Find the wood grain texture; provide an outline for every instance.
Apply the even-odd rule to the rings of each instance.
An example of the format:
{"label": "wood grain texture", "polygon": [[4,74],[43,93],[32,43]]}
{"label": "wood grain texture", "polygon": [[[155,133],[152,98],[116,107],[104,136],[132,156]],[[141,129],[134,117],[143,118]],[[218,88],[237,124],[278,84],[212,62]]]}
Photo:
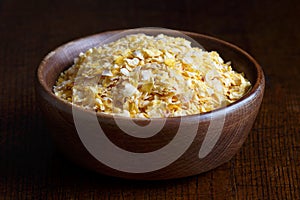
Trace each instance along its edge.
{"label": "wood grain texture", "polygon": [[[298,1],[252,1],[247,3],[239,1],[200,1],[164,2],[155,0],[152,5],[147,2],[134,0],[118,2],[109,0],[105,2],[88,0],[83,3],[79,1],[34,1],[0,0],[0,7],[0,118],[0,199],[300,199],[299,189],[300,165],[300,132],[299,128],[300,96],[299,90],[300,40],[299,30],[300,6]],[[229,162],[212,171],[197,176],[170,181],[140,182],[123,180],[97,175],[75,166],[60,156],[53,144],[36,103],[33,82],[35,70],[42,58],[52,49],[70,40],[102,31],[125,28],[141,27],[144,26],[157,26],[203,33],[217,37],[238,45],[253,55],[263,67],[266,75],[266,92],[261,109],[253,128],[239,153]]]}

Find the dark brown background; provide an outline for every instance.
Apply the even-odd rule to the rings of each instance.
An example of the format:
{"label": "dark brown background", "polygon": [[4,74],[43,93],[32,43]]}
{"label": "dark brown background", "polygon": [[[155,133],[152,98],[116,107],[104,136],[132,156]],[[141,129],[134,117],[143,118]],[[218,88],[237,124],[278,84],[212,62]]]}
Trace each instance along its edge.
{"label": "dark brown background", "polygon": [[[250,2],[240,1],[199,1],[164,1],[160,0],[98,1],[89,0],[81,1],[63,1],[58,0],[34,1],[0,0],[0,137],[0,199],[143,199],[300,199],[300,163],[299,159],[300,141],[299,121],[300,115],[299,71],[300,65],[300,1],[254,1]],[[102,176],[78,167],[64,159],[55,148],[36,104],[33,83],[36,68],[43,57],[52,49],[70,40],[108,30],[141,27],[146,26],[162,27],[203,33],[226,40],[239,46],[254,56],[263,67],[266,77],[266,90],[261,109],[254,126],[240,152],[229,162],[212,171],[196,176],[176,180],[147,182],[139,181],[131,181]]]}

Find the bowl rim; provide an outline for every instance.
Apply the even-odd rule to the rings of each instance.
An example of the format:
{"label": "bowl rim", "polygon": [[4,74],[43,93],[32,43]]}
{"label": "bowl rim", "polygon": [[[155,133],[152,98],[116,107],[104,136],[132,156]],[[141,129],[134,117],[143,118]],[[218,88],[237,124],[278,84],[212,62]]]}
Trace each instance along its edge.
{"label": "bowl rim", "polygon": [[101,35],[111,35],[119,33],[131,29],[120,29],[118,30],[105,31],[76,39],[63,44],[48,53],[43,59],[39,65],[36,70],[36,84],[48,95],[46,100],[50,101],[55,102],[56,105],[61,104],[60,108],[66,106],[64,110],[69,110],[76,109],[79,111],[92,114],[97,116],[97,117],[113,119],[115,118],[127,120],[142,121],[150,121],[173,120],[180,120],[181,118],[190,119],[194,119],[196,120],[210,118],[213,116],[215,117],[223,114],[224,110],[227,114],[228,113],[244,105],[251,101],[259,90],[264,90],[264,86],[265,82],[264,73],[262,68],[254,58],[248,53],[244,50],[237,46],[221,39],[216,38],[212,36],[207,35],[193,32],[186,31],[176,30],[196,40],[197,37],[207,39],[227,46],[244,55],[250,62],[254,64],[255,69],[255,73],[257,76],[254,83],[246,94],[236,101],[226,106],[207,112],[189,115],[181,116],[168,117],[152,118],[134,118],[116,115],[105,113],[96,112],[82,108],[82,107],[63,100],[56,96],[53,92],[53,88],[49,88],[46,83],[45,79],[43,77],[43,72],[46,68],[48,60],[55,54],[61,51],[65,48],[75,43],[94,38],[98,37]]}

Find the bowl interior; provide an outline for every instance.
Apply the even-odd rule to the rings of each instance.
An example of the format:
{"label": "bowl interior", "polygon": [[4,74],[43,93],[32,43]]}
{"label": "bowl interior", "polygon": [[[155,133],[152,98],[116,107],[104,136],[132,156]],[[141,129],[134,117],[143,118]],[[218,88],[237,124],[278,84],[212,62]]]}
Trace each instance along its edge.
{"label": "bowl interior", "polygon": [[[61,46],[48,54],[41,64],[38,69],[38,80],[44,89],[49,93],[51,97],[59,101],[58,97],[54,95],[52,90],[55,83],[57,79],[61,72],[62,72],[73,64],[74,60],[79,54],[80,52],[84,52],[93,47],[98,46],[102,42],[107,39],[118,34],[123,31],[112,31],[110,32],[106,32],[91,36],[73,41]],[[208,51],[217,51],[224,60],[225,62],[230,61],[234,70],[238,72],[243,72],[248,80],[252,83],[252,88],[239,100],[232,104],[236,104],[246,98],[250,95],[258,88],[261,83],[263,76],[262,71],[260,67],[253,58],[241,49],[231,44],[221,40],[212,37],[199,34],[195,33],[186,32],[182,32],[196,41]],[[229,104],[226,108],[231,106]]]}

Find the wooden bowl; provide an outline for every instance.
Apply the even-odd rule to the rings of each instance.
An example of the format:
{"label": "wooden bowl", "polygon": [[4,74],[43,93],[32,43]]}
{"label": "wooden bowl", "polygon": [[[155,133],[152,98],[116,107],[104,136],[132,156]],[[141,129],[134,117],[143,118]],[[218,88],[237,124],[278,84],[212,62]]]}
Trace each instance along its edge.
{"label": "wooden bowl", "polygon": [[[60,73],[73,64],[74,59],[78,54],[98,45],[101,41],[121,32],[121,30],[101,33],[71,42],[61,46],[47,55],[41,63],[37,70],[36,87],[38,102],[48,124],[55,142],[60,149],[68,158],[82,166],[103,174],[130,179],[153,180],[179,178],[198,174],[212,169],[230,160],[239,150],[251,129],[259,109],[263,96],[265,83],[262,69],[259,65],[251,56],[241,49],[227,42],[212,37],[190,32],[182,32],[198,42],[207,50],[216,50],[225,61],[231,61],[234,69],[245,74],[252,84],[252,88],[244,97],[224,108],[208,113],[180,117],[160,118],[151,120],[154,126],[158,125],[165,120],[162,130],[156,134],[140,137],[125,133],[119,128],[113,116],[91,112],[65,102],[54,95],[52,91],[53,86]],[[96,120],[102,129],[100,133],[91,133],[88,128],[93,127]],[[125,125],[130,124],[131,119],[124,117],[118,117],[117,122]],[[135,123],[145,125],[151,121],[140,119]],[[77,126],[80,119],[81,127]],[[94,135],[89,138],[90,133]],[[91,130],[101,130],[97,128]],[[137,134],[142,134],[142,130]],[[77,113],[76,117],[73,112]]]}

